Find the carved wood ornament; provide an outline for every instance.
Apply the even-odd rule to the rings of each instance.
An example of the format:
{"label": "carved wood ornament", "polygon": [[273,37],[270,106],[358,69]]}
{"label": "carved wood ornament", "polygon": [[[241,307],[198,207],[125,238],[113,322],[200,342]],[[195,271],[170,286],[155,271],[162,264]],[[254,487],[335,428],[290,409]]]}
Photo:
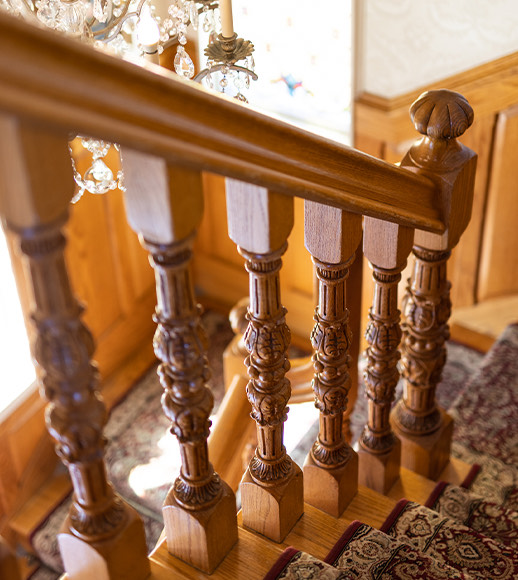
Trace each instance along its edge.
{"label": "carved wood ornament", "polygon": [[437,252],[415,247],[413,251],[415,258],[414,268],[411,280],[403,300],[403,310],[404,314],[402,348],[402,374],[404,378],[404,404],[397,406],[395,418],[401,428],[410,433],[428,434],[433,432],[440,426],[441,418],[435,400],[436,385],[441,381],[443,368],[446,361],[446,348],[445,344],[449,337],[448,321],[451,313],[451,304],[449,295],[450,285],[446,278],[446,264],[451,252]]}
{"label": "carved wood ornament", "polygon": [[448,320],[451,312],[450,284],[447,280],[446,265],[452,249],[458,242],[469,221],[471,210],[476,162],[476,155],[456,140],[473,123],[473,110],[465,98],[449,90],[436,90],[423,94],[411,107],[410,114],[416,128],[424,137],[412,147],[401,165],[413,167],[436,182],[447,230],[442,234],[432,234],[416,230],[414,246],[415,263],[403,303],[402,373],[404,378],[404,395],[394,412],[395,423],[401,431],[413,435],[426,435],[438,431],[442,426],[441,414],[435,402],[435,393],[446,359],[445,341],[449,338]]}
{"label": "carved wood ornament", "polygon": [[277,485],[290,478],[293,471],[293,464],[283,445],[283,425],[287,417],[287,405],[291,392],[289,380],[284,376],[290,367],[286,354],[290,343],[290,331],[285,320],[286,309],[281,305],[279,274],[282,263],[281,257],[287,247],[286,243],[280,250],[266,254],[253,254],[239,247],[239,251],[246,261],[245,266],[250,276],[250,304],[247,316],[249,323],[243,340],[250,355],[245,360],[250,380],[247,386],[247,396],[252,408],[252,415],[257,425],[257,448],[249,466],[250,476],[261,485]]}
{"label": "carved wood ornament", "polygon": [[46,412],[47,427],[56,444],[56,451],[69,470],[74,490],[74,500],[65,525],[72,534],[89,542],[97,542],[115,536],[126,523],[127,515],[123,504],[113,491],[107,480],[104,461],[105,440],[103,430],[107,417],[106,409],[99,393],[97,369],[91,360],[94,350],[92,335],[80,319],[83,308],[78,304],[71,291],[64,258],[65,238],[61,232],[65,220],[44,228],[21,232],[21,250],[26,258],[35,307],[32,316],[37,331],[32,350],[38,365],[42,394],[48,401]]}
{"label": "carved wood ornament", "polygon": [[155,317],[158,326],[154,339],[155,355],[162,361],[157,371],[163,388],[162,405],[165,413],[172,423],[171,431],[179,441],[182,460],[181,471],[173,486],[172,492],[177,502],[188,510],[203,510],[217,502],[222,492],[221,482],[208,459],[207,440],[211,423],[209,419],[213,406],[213,396],[206,384],[210,376],[206,358],[207,338],[200,321],[201,307],[195,302],[189,266],[192,254],[192,238],[184,242],[165,246],[145,242],[145,246],[151,253],[151,263],[155,271],[157,282],[157,307]]}
{"label": "carved wood ornament", "polygon": [[347,407],[347,398],[351,383],[349,373],[351,358],[348,353],[352,338],[348,323],[348,312],[346,306],[346,281],[349,274],[349,269],[354,260],[354,254],[348,262],[337,264],[327,264],[313,258],[319,283],[319,304],[315,311],[315,325],[311,336],[311,340],[314,351],[313,359],[315,372],[313,383],[315,398],[315,406],[320,410],[320,422],[319,435],[312,448],[311,455],[316,464],[327,469],[336,468],[346,464],[352,452],[343,435],[343,414]]}
{"label": "carved wood ornament", "polygon": [[366,339],[369,345],[366,351],[367,359],[367,364],[364,376],[368,401],[368,421],[361,437],[360,443],[374,453],[386,453],[393,447],[394,439],[389,420],[390,411],[399,377],[399,371],[397,366],[400,356],[398,349],[401,338],[400,312],[397,306],[397,294],[398,284],[401,278],[400,271],[386,271],[373,265],[373,277],[375,284],[373,303],[369,313],[369,321],[366,332]]}

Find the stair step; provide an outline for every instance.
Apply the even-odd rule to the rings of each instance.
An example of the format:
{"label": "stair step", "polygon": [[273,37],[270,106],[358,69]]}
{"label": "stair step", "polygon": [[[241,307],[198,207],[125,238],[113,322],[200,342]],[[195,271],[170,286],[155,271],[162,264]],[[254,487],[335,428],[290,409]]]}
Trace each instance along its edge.
{"label": "stair step", "polygon": [[[351,522],[359,518],[373,526],[380,526],[396,504],[395,500],[381,495],[361,485],[357,494],[342,516],[338,520],[307,504],[303,515],[282,544],[275,543],[260,535],[245,529],[239,525],[239,541],[222,563],[210,577],[214,580],[221,580],[233,578],[262,579],[286,547],[292,545],[298,549],[309,553],[318,558],[323,559]],[[164,540],[150,556],[152,562],[163,567],[169,576],[174,572],[175,576],[191,580],[209,578],[206,574],[196,570],[169,554]],[[158,576],[152,576],[153,580],[161,580],[166,577],[157,572]]]}
{"label": "stair step", "polygon": [[[282,544],[277,544],[240,526],[238,543],[210,578],[214,580],[236,578],[262,579],[285,548],[291,545],[320,559],[325,557],[352,521],[359,520],[375,528],[379,528],[383,523],[399,499],[403,497],[419,503],[425,503],[437,483],[401,467],[401,477],[389,492],[388,496],[384,496],[363,486],[359,486],[358,493],[340,518],[336,519],[307,504],[303,515]],[[163,537],[150,557],[152,568],[151,580],[164,580],[171,577],[173,571],[178,578],[193,579],[209,578],[208,576],[169,554]],[[440,478],[459,486],[472,466],[452,457]],[[10,522],[13,529],[29,538],[34,527],[30,527],[30,509],[28,505]],[[64,491],[63,482],[57,482],[42,494],[49,503],[49,498],[55,498]],[[42,499],[35,499],[40,514]],[[41,521],[41,517],[36,519],[33,512],[33,521]]]}
{"label": "stair step", "polygon": [[[323,560],[353,520],[359,520],[375,528],[381,527],[385,520],[401,497],[424,503],[435,487],[436,483],[406,469],[401,469],[401,477],[387,497],[360,485],[358,493],[340,518],[335,518],[305,503],[304,513],[282,544],[277,544],[240,526],[238,542],[223,562],[210,577],[213,580],[226,580],[232,578],[262,579],[287,546],[292,546]],[[152,580],[164,580],[171,577],[172,572],[178,577],[190,580],[198,580],[209,576],[191,567],[168,553],[166,544],[163,540],[149,557],[154,566]],[[455,484],[461,483],[471,466],[452,458],[452,465],[446,468],[442,475],[452,475]],[[237,521],[242,522],[239,515]]]}
{"label": "stair step", "polygon": [[[423,476],[402,467],[400,470],[400,478],[389,491],[387,496],[397,501],[402,497],[423,505],[435,488],[437,482],[430,480]],[[440,475],[437,481],[446,481],[454,485],[460,486],[470,471],[471,465],[450,456],[450,461]]]}
{"label": "stair step", "polygon": [[55,508],[72,490],[70,479],[67,473],[63,473],[46,484],[40,489],[38,493],[31,497],[25,504],[10,520],[9,525],[20,543],[27,551],[32,552],[32,547],[30,542],[32,535],[37,528]]}

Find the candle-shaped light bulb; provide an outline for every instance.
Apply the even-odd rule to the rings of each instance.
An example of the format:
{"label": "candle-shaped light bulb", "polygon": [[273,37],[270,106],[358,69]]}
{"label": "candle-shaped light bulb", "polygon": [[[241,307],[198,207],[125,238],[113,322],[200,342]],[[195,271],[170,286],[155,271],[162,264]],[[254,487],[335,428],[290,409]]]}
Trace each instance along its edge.
{"label": "candle-shaped light bulb", "polygon": [[158,45],[160,38],[160,32],[158,24],[151,14],[151,12],[148,4],[144,4],[140,13],[139,19],[136,26],[137,32],[137,39],[145,54],[154,54],[158,52]]}
{"label": "candle-shaped light bulb", "polygon": [[231,0],[220,0],[219,4],[221,20],[222,28],[222,36],[227,38],[231,38],[234,34],[233,21],[232,9],[232,5]]}

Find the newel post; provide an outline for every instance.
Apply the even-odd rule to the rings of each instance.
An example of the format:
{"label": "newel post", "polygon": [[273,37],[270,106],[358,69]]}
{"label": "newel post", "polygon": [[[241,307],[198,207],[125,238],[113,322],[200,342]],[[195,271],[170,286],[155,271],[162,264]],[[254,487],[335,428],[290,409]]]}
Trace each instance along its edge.
{"label": "newel post", "polygon": [[244,340],[249,355],[245,362],[248,368],[247,396],[252,408],[252,414],[257,426],[257,448],[241,482],[241,489],[243,524],[277,542],[282,541],[303,513],[303,480],[301,470],[287,454],[283,441],[284,423],[287,417],[287,405],[291,391],[290,381],[285,376],[290,366],[286,355],[290,340],[290,332],[285,320],[286,311],[281,302],[279,273],[282,265],[281,257],[287,248],[287,238],[293,226],[293,199],[253,185],[226,179],[229,236],[238,246],[239,251],[245,259],[245,266],[249,274],[250,302],[247,315],[248,325]]}
{"label": "newel post", "polygon": [[91,359],[94,351],[94,342],[91,334],[81,320],[83,308],[74,297],[67,271],[64,255],[66,240],[62,232],[68,217],[68,208],[74,192],[74,185],[67,136],[29,126],[13,118],[0,117],[0,213],[6,227],[16,235],[22,255],[31,301],[31,315],[35,328],[32,352],[37,364],[42,394],[48,402],[46,409],[46,425],[56,445],[56,452],[69,470],[74,492],[71,508],[58,536],[58,540],[68,578],[78,580],[93,578],[100,580],[143,580],[150,571],[142,522],[136,512],[116,495],[107,479],[104,459],[105,439],[102,432],[108,416],[99,391],[97,368]]}
{"label": "newel post", "polygon": [[157,329],[154,339],[155,352],[160,362],[158,373],[163,390],[162,403],[164,412],[171,421],[171,431],[179,440],[182,462],[181,470],[165,500],[163,510],[167,546],[170,553],[207,573],[211,574],[237,541],[237,521],[235,495],[214,470],[209,460],[207,440],[211,423],[209,419],[213,406],[213,396],[206,384],[210,376],[206,358],[207,340],[200,318],[201,308],[195,300],[190,269],[193,240],[203,214],[203,197],[201,173],[167,165],[164,160],[124,148],[122,154],[126,186],[125,201],[129,224],[139,234],[142,244],[149,252],[156,279],[157,303],[155,318]]}
{"label": "newel post", "polygon": [[401,454],[401,443],[392,431],[389,419],[390,412],[400,375],[397,366],[400,357],[399,348],[401,338],[400,313],[398,306],[398,285],[409,254],[412,248],[414,233],[413,229],[373,218],[365,217],[363,247],[365,256],[371,265],[374,284],[374,293],[366,334],[368,346],[366,351],[367,365],[364,374],[368,404],[368,420],[359,442],[359,483],[383,494],[387,493],[399,477]]}
{"label": "newel post", "polygon": [[352,341],[347,304],[346,282],[362,236],[362,217],[331,207],[312,202],[305,201],[305,246],[312,256],[318,281],[319,298],[314,317],[315,324],[311,337],[313,349],[314,377],[312,383],[315,399],[315,405],[319,411],[320,423],[319,434],[304,464],[305,493],[304,501],[338,518],[356,494],[358,486],[358,456],[346,441],[343,431],[343,415],[346,410],[351,382],[349,371],[351,365],[356,365],[358,361],[351,361],[350,350]]}
{"label": "newel post", "polygon": [[393,427],[402,444],[402,465],[432,479],[438,476],[449,460],[453,424],[451,418],[437,406],[435,398],[436,385],[440,382],[446,358],[445,342],[449,337],[448,322],[451,310],[450,285],[447,279],[447,260],[470,220],[476,164],[476,154],[456,140],[473,122],[473,112],[468,102],[459,94],[446,90],[425,92],[412,106],[410,112],[416,129],[425,136],[413,146],[403,160],[401,165],[428,177],[436,183],[439,203],[442,208],[446,229],[442,235],[416,230],[413,249],[415,264],[403,302],[402,371],[404,381],[404,396],[392,413]]}

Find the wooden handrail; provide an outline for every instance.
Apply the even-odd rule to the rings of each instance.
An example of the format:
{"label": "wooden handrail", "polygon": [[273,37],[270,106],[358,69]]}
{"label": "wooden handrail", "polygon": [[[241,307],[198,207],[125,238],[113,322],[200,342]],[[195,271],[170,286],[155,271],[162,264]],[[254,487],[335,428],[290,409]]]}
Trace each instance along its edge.
{"label": "wooden handrail", "polygon": [[0,109],[64,131],[95,136],[202,170],[207,170],[346,210],[434,232],[445,231],[435,185],[426,178],[274,119],[236,102],[212,93],[155,66],[148,70],[97,51],[63,36],[33,26],[4,14],[0,14]]}

